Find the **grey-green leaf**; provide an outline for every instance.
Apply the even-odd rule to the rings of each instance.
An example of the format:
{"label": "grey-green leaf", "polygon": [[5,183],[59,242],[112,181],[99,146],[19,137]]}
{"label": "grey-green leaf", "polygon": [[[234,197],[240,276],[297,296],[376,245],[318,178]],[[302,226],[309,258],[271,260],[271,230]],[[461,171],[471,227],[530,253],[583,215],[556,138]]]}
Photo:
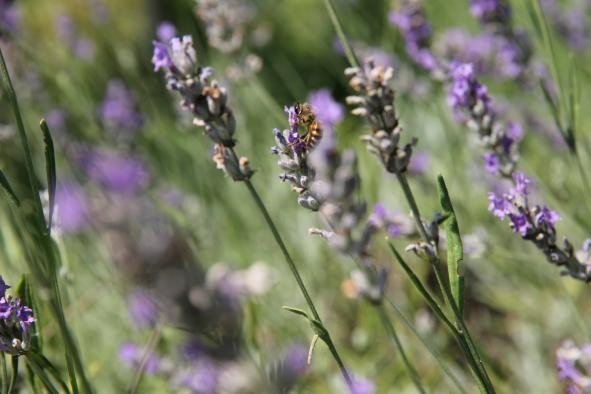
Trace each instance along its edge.
{"label": "grey-green leaf", "polygon": [[0,172],[0,185],[9,196],[16,206],[20,206],[20,201],[17,196],[4,173],[1,169]]}
{"label": "grey-green leaf", "polygon": [[45,145],[45,153],[47,177],[47,186],[49,198],[48,228],[48,232],[51,232],[52,222],[54,212],[55,204],[56,178],[56,167],[54,145],[53,140],[45,119],[42,119],[40,123],[40,127],[42,131]]}
{"label": "grey-green leaf", "polygon": [[443,177],[439,174],[438,179],[438,185],[440,204],[446,218],[443,223],[447,242],[447,259],[449,280],[452,294],[461,314],[463,314],[463,269],[462,265],[463,259],[463,247],[458,224],[454,209]]}

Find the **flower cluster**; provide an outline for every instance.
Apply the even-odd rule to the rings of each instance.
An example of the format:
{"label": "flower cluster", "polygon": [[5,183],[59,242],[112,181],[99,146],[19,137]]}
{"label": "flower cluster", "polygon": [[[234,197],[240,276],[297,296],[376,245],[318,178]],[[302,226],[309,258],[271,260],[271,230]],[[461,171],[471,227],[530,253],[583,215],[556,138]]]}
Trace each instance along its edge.
{"label": "flower cluster", "polygon": [[472,129],[478,132],[480,141],[488,151],[484,156],[485,166],[488,172],[501,175],[509,178],[514,170],[518,159],[517,144],[521,138],[522,133],[521,128],[518,124],[512,123],[505,124],[500,121],[490,99],[486,86],[479,83],[474,74],[474,67],[470,64],[456,63],[451,65],[449,76],[449,87],[448,102],[454,111],[457,119],[465,123]]}
{"label": "flower cluster", "polygon": [[559,380],[563,381],[566,385],[566,392],[570,394],[584,394],[591,393],[591,344],[587,344],[581,347],[578,347],[570,341],[565,341],[556,351],[556,366]]}
{"label": "flower cluster", "polygon": [[[287,181],[292,184],[292,190],[298,193],[298,205],[316,212],[320,206],[320,201],[318,196],[310,190],[310,186],[315,177],[315,171],[307,164],[307,159],[310,152],[303,137],[307,131],[300,132],[305,126],[297,113],[299,107],[299,103],[297,106],[285,107],[285,111],[288,115],[289,128],[282,131],[278,129],[273,129],[276,145],[271,148],[271,152],[279,157],[278,165],[284,172],[279,176],[282,181]],[[304,107],[309,104],[303,104]]]}
{"label": "flower cluster", "polygon": [[533,70],[531,62],[533,53],[533,45],[527,33],[523,30],[514,28],[511,19],[511,9],[505,0],[471,0],[471,12],[481,23],[485,29],[495,35],[503,41],[501,45],[505,52],[503,56],[510,56],[514,68],[513,72],[522,82],[529,82]]}
{"label": "flower cluster", "polygon": [[366,118],[372,129],[372,134],[363,136],[363,140],[367,143],[368,150],[379,157],[386,170],[392,173],[400,173],[405,172],[412,156],[412,147],[417,141],[399,147],[402,130],[397,119],[394,106],[394,90],[388,85],[393,76],[393,69],[377,65],[370,58],[360,67],[349,68],[344,72],[350,79],[350,85],[358,95],[347,97],[347,103],[354,106],[352,113]]}
{"label": "flower cluster", "polygon": [[560,218],[559,214],[544,205],[531,205],[528,198],[530,181],[522,172],[514,172],[513,177],[513,187],[506,193],[499,195],[493,192],[489,193],[489,211],[502,220],[509,218],[511,229],[525,240],[531,241],[537,248],[543,252],[549,262],[565,268],[563,274],[586,282],[591,281],[591,267],[578,261],[571,244],[565,237],[563,241],[564,245],[561,249],[557,244],[555,225]]}
{"label": "flower cluster", "polygon": [[474,64],[475,72],[479,75],[490,75],[498,79],[513,79],[519,77],[522,73],[523,69],[521,57],[521,51],[518,45],[514,42],[506,39],[488,31],[476,36],[473,36],[465,30],[456,28],[446,31],[440,38],[435,45],[435,50],[439,58],[445,59],[449,63],[458,62]]}
{"label": "flower cluster", "polygon": [[6,290],[10,288],[4,281],[0,275],[0,352],[4,352],[16,356],[23,354],[30,348],[30,343],[32,332],[31,328],[35,320],[32,309],[27,306],[22,304],[20,299],[6,295]]}
{"label": "flower cluster", "polygon": [[219,168],[222,169],[236,181],[249,179],[253,173],[246,158],[238,158],[232,149],[235,144],[234,136],[236,124],[232,111],[227,104],[228,98],[226,89],[219,85],[217,81],[210,79],[214,71],[208,67],[200,67],[198,63],[191,36],[173,37],[168,44],[157,41],[153,41],[154,49],[152,60],[156,71],[164,69],[168,89],[175,91],[182,97],[181,106],[193,114],[195,125],[204,127],[205,134],[214,142],[214,160]]}
{"label": "flower cluster", "polygon": [[239,49],[243,44],[245,33],[245,25],[253,19],[255,13],[251,4],[238,0],[197,0],[196,11],[197,15],[204,22],[207,37],[209,45],[225,53],[230,53]]}
{"label": "flower cluster", "polygon": [[427,21],[419,0],[404,0],[399,9],[392,11],[389,16],[389,20],[395,27],[399,29],[405,39],[406,49],[409,56],[414,62],[425,70],[432,71],[438,67],[438,62],[431,52],[430,47],[432,35],[432,30],[430,25]]}

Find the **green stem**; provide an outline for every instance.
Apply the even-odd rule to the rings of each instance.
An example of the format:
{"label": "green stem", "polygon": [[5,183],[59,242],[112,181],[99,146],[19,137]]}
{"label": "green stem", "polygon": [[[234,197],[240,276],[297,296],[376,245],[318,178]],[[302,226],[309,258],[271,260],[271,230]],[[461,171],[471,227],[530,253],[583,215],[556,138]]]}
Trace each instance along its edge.
{"label": "green stem", "polygon": [[[245,180],[244,182],[258,208],[263,216],[291,271],[299,287],[314,318],[321,326],[325,328],[326,336],[324,340],[337,364],[348,386],[351,387],[352,381],[350,376],[332,340],[328,331],[324,326],[321,319],[297,268],[286,247],[277,229],[262,200],[250,180]],[[234,150],[230,149],[231,154],[236,157]]]}
{"label": "green stem", "polygon": [[[443,280],[443,276],[441,272],[441,262],[437,256],[433,256],[428,259],[433,268],[438,283],[444,296],[445,301],[450,307],[455,316],[456,324],[456,328],[468,347],[469,351],[468,355],[472,356],[477,365],[477,373],[485,387],[487,393],[495,393],[494,388],[477,349],[471,337],[456,303],[454,301],[448,284]],[[424,241],[432,245],[432,239],[427,232],[423,223],[421,217],[416,201],[408,183],[405,174],[399,173],[396,175],[415,219],[419,231]]]}
{"label": "green stem", "polygon": [[19,366],[18,356],[12,356],[11,360],[12,366],[12,371],[10,383],[8,390],[8,393],[11,394],[13,393],[16,383],[18,375],[18,364]]}
{"label": "green stem", "polygon": [[[79,354],[65,320],[57,278],[57,264],[52,246],[52,242],[47,229],[44,213],[39,193],[39,186],[36,179],[30,146],[19,106],[17,97],[9,75],[5,60],[1,48],[0,50],[0,74],[5,92],[11,103],[14,114],[16,120],[19,137],[24,153],[25,163],[31,195],[34,202],[36,226],[38,226],[45,251],[45,255],[48,259],[49,278],[45,277],[39,278],[43,283],[51,283],[53,311],[59,323],[66,347],[66,360],[69,364],[69,358],[73,357],[73,362],[82,380],[83,388],[85,393],[91,393],[92,390],[86,378]],[[77,392],[76,378],[72,368],[68,368],[70,375],[70,379],[73,384],[73,389]],[[38,272],[42,272],[42,270],[34,270]]]}
{"label": "green stem", "polygon": [[468,394],[459,380],[445,364],[442,359],[442,357],[440,354],[430,342],[420,334],[410,321],[394,303],[389,299],[385,299],[406,326],[420,341],[434,358],[439,365],[442,369],[445,375],[451,380],[461,394]]}
{"label": "green stem", "polygon": [[349,42],[345,34],[337,14],[331,0],[323,0],[324,3],[330,18],[335,29],[338,37],[343,47],[344,51],[349,63],[354,67],[359,67],[359,63],[355,54],[349,43]]}
{"label": "green stem", "polygon": [[378,305],[380,306],[376,306],[377,310],[383,325],[390,336],[393,340],[402,358],[406,368],[416,388],[419,393],[426,394],[426,392],[421,383],[420,378],[416,370],[412,365],[409,360],[405,352],[401,342],[391,321],[382,304]]}
{"label": "green stem", "polygon": [[0,361],[2,373],[2,379],[1,384],[2,392],[3,394],[7,394],[8,393],[7,388],[8,388],[7,383],[9,378],[8,377],[8,370],[7,370],[5,354],[4,353],[0,353]]}
{"label": "green stem", "polygon": [[484,383],[485,379],[474,356],[467,343],[464,330],[453,324],[445,314],[437,302],[432,294],[428,291],[420,280],[400,255],[390,242],[389,246],[396,259],[399,263],[415,287],[420,293],[436,315],[448,328],[457,340],[462,351],[465,355],[471,371],[479,387],[480,391],[484,393],[488,392]]}
{"label": "green stem", "polygon": [[138,390],[141,383],[142,378],[144,374],[146,366],[150,357],[154,351],[157,345],[160,340],[162,333],[161,329],[157,325],[150,336],[142,354],[140,361],[133,378],[129,388],[127,391],[130,394],[135,394]]}

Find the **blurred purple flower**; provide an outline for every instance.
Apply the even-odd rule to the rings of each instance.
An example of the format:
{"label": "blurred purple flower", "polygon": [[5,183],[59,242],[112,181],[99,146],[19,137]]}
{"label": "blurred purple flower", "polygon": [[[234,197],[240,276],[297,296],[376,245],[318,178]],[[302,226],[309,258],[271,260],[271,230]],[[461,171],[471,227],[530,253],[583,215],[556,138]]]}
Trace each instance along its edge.
{"label": "blurred purple flower", "polygon": [[535,217],[535,221],[538,226],[545,226],[553,231],[555,226],[556,222],[560,220],[560,216],[557,212],[550,210],[548,207],[544,206],[540,208],[538,212]]}
{"label": "blurred purple flower", "polygon": [[431,161],[430,156],[427,152],[421,151],[414,151],[409,164],[406,170],[412,175],[423,175],[427,170]]}
{"label": "blurred purple flower", "polygon": [[46,113],[44,117],[46,121],[49,128],[52,132],[60,130],[63,130],[66,124],[67,116],[66,111],[60,108],[56,108]]}
{"label": "blurred purple flower", "polygon": [[524,172],[515,172],[513,175],[513,180],[515,186],[511,193],[516,197],[520,197],[525,198],[529,193],[528,187],[531,183],[531,180],[525,176]]}
{"label": "blurred purple flower", "polygon": [[486,86],[480,84],[476,79],[474,73],[474,68],[472,64],[460,63],[455,63],[450,66],[450,87],[448,95],[448,103],[454,110],[457,116],[462,117],[464,111],[469,110],[477,103],[482,103],[484,112],[490,108],[490,100]]}
{"label": "blurred purple flower", "polygon": [[418,65],[424,69],[430,71],[434,70],[439,64],[431,52],[430,46],[432,35],[432,29],[430,25],[427,21],[421,7],[417,2],[409,1],[405,1],[398,10],[392,11],[389,15],[389,22],[393,25],[400,31],[405,40],[407,55]]}
{"label": "blurred purple flower", "polygon": [[186,370],[179,373],[176,379],[176,384],[180,387],[190,390],[191,393],[196,394],[210,394],[216,392],[218,384],[218,371],[214,363],[202,357],[200,360],[194,363]]}
{"label": "blurred purple flower", "polygon": [[[132,368],[137,368],[142,359],[145,350],[133,343],[125,343],[120,347],[119,354],[119,358],[127,367]],[[149,354],[146,362],[144,372],[151,375],[158,373],[161,369],[161,361],[159,357],[154,354]]]}
{"label": "blurred purple flower", "polygon": [[133,323],[139,328],[146,328],[153,327],[159,319],[159,310],[155,299],[149,292],[143,289],[135,289],[128,295],[128,307],[130,316]]}
{"label": "blurred purple flower", "polygon": [[59,14],[54,20],[54,25],[58,39],[64,43],[74,54],[77,57],[83,60],[89,60],[93,58],[95,54],[95,43],[86,38],[79,37],[75,24],[71,17],[66,14]]}
{"label": "blurred purple flower", "polygon": [[171,39],[177,35],[177,31],[175,26],[171,22],[165,21],[159,24],[157,28],[156,34],[159,41],[165,44],[169,43]]}
{"label": "blurred purple flower", "polygon": [[132,94],[120,80],[112,80],[108,83],[106,96],[101,105],[99,111],[99,115],[103,123],[108,127],[117,130],[135,131],[143,125],[143,118],[136,108],[136,101]]}
{"label": "blurred purple flower", "polygon": [[489,192],[488,198],[489,202],[488,210],[495,216],[502,220],[508,215],[511,210],[511,204],[503,197],[497,196],[494,192]]}
{"label": "blurred purple flower", "polygon": [[162,68],[167,69],[173,66],[173,63],[170,56],[168,45],[157,41],[153,41],[154,49],[153,53],[152,62],[154,66],[154,71],[157,71]]}
{"label": "blurred purple flower", "polygon": [[497,174],[500,172],[501,168],[501,162],[498,156],[492,152],[488,152],[483,155],[483,157],[486,171],[492,174]]}
{"label": "blurred purple flower", "polygon": [[527,215],[522,213],[509,213],[508,216],[511,222],[510,224],[513,231],[525,237],[530,229],[533,228],[529,222]]}
{"label": "blurred purple flower", "polygon": [[484,23],[496,23],[503,24],[508,22],[510,17],[510,8],[504,2],[504,0],[470,0],[470,10],[473,16],[474,16]]}
{"label": "blurred purple flower", "polygon": [[375,384],[368,379],[361,377],[357,376],[352,378],[352,383],[350,389],[351,394],[375,394]]}
{"label": "blurred purple flower", "polygon": [[134,194],[146,188],[149,182],[150,176],[144,163],[132,157],[126,157],[121,154],[109,151],[98,151],[91,154],[85,164],[88,175],[94,180],[111,191],[123,194]]}
{"label": "blurred purple flower", "polygon": [[15,0],[0,0],[0,31],[7,31],[13,33],[19,28],[21,20],[21,14],[19,9],[15,7]]}
{"label": "blurred purple flower", "polygon": [[0,352],[5,352],[15,356],[21,355],[29,349],[31,333],[31,327],[36,320],[33,315],[32,309],[26,305],[22,305],[20,299],[11,297],[6,295],[6,290],[10,288],[4,281],[1,275],[0,277]]}
{"label": "blurred purple flower", "polygon": [[89,212],[87,200],[84,191],[78,184],[67,182],[59,185],[56,191],[55,203],[56,209],[56,224],[61,232],[68,233],[77,232],[86,226],[89,222]]}
{"label": "blurred purple flower", "polygon": [[336,101],[333,98],[329,89],[323,88],[310,93],[308,98],[308,102],[312,108],[312,110],[323,127],[332,130],[336,124],[340,123],[343,119],[345,114],[344,106]]}
{"label": "blurred purple flower", "polygon": [[547,17],[561,36],[565,39],[567,44],[574,50],[582,51],[588,47],[591,32],[587,20],[587,13],[590,8],[589,2],[579,2],[570,9],[562,9],[557,5],[555,0],[542,0],[540,3]]}

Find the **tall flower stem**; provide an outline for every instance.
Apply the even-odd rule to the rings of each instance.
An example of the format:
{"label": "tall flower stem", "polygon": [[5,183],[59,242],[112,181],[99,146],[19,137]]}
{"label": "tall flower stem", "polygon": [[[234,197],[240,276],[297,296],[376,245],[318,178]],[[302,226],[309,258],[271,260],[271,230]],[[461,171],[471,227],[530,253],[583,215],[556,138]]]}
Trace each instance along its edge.
{"label": "tall flower stem", "polygon": [[91,393],[92,389],[85,373],[78,349],[65,319],[57,275],[57,268],[58,262],[56,258],[52,240],[46,227],[47,226],[39,193],[39,188],[36,179],[30,146],[21,114],[16,94],[6,64],[2,51],[0,49],[0,73],[3,87],[12,107],[17,125],[17,129],[24,155],[26,169],[30,191],[34,204],[34,220],[32,232],[34,237],[40,236],[40,241],[44,254],[45,268],[41,262],[40,266],[32,267],[36,264],[28,259],[32,272],[36,273],[37,278],[44,286],[48,286],[50,290],[50,304],[53,313],[58,322],[65,346],[65,353],[72,389],[77,393],[76,371],[82,383],[83,393]]}
{"label": "tall flower stem", "polygon": [[[464,320],[454,299],[449,286],[443,279],[441,268],[441,261],[436,254],[429,258],[445,301],[450,306],[455,318],[456,328],[462,340],[467,347],[469,351],[466,355],[472,358],[476,363],[477,371],[475,371],[483,383],[487,393],[494,393],[495,391],[482,360],[465,324]],[[419,209],[405,174],[403,173],[397,173],[396,175],[414,217],[421,236],[426,243],[432,244],[432,240],[427,231],[423,223]]]}
{"label": "tall flower stem", "polygon": [[[315,320],[325,331],[325,338],[322,338],[328,347],[340,370],[348,386],[351,387],[352,381],[350,376],[332,340],[328,331],[324,326],[312,299],[291,256],[288,251],[286,246],[263,202],[253,184],[247,178],[244,182],[260,212],[263,216],[293,275],[298,285]],[[234,150],[230,149],[231,155],[236,156]]]}

